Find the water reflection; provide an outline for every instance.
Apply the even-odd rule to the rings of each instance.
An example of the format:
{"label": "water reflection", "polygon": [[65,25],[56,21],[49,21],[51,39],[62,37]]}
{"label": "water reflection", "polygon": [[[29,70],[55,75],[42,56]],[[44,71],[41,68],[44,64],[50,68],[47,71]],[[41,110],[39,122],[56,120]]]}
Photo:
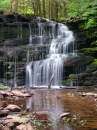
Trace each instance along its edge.
{"label": "water reflection", "polygon": [[35,90],[35,92],[34,96],[31,96],[33,97],[27,99],[26,106],[27,108],[31,108],[32,110],[37,112],[38,111],[48,111],[48,120],[50,120],[53,125],[52,129],[50,130],[72,130],[72,128],[71,128],[65,124],[63,122],[63,124],[58,120],[60,115],[63,113],[64,113],[65,109],[64,111],[64,106],[62,102],[58,97],[58,91],[53,89],[54,90]]}

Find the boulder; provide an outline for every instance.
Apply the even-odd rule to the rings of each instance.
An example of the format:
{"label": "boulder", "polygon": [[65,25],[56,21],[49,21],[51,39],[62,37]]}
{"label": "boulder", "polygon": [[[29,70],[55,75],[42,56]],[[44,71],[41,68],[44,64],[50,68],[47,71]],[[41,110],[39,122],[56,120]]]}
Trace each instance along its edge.
{"label": "boulder", "polygon": [[0,107],[0,110],[3,110],[3,107]]}
{"label": "boulder", "polygon": [[21,91],[17,90],[12,90],[12,92],[15,96],[24,97],[30,97],[32,95],[29,93],[22,93]]}
{"label": "boulder", "polygon": [[13,112],[18,112],[22,109],[16,105],[10,104],[8,106],[3,109],[8,110],[9,110]]}
{"label": "boulder", "polygon": [[[24,117],[20,117],[17,113],[17,115],[8,115],[6,119],[5,120],[5,125],[7,125],[7,127],[13,130],[13,129],[17,128],[17,125],[18,126],[23,123],[25,123],[29,122],[29,119]],[[20,128],[22,127],[18,127],[19,128]],[[31,130],[31,129],[27,129],[30,130]],[[30,126],[29,128],[31,128]],[[21,130],[23,129],[19,129]],[[27,130],[26,128],[25,130]],[[27,125],[27,124],[26,123],[26,125]],[[16,130],[17,130],[18,129],[16,129]],[[32,130],[33,130],[34,129],[32,129]]]}
{"label": "boulder", "polygon": [[32,90],[24,90],[24,89],[20,91],[23,93],[28,93],[32,95],[34,95],[34,91]]}
{"label": "boulder", "polygon": [[89,92],[85,94],[87,95],[85,96],[94,96],[95,94],[91,92]]}
{"label": "boulder", "polygon": [[97,94],[95,94],[94,97],[97,98]]}
{"label": "boulder", "polygon": [[0,117],[8,115],[9,111],[10,110],[0,110]]}
{"label": "boulder", "polygon": [[0,95],[3,95],[3,97],[10,96],[14,95],[9,91],[7,89],[6,91],[0,90]]}
{"label": "boulder", "polygon": [[17,125],[16,130],[34,130],[30,124],[22,124],[18,126]]}
{"label": "boulder", "polygon": [[16,116],[12,116],[11,115],[7,116],[7,118],[5,120],[5,124],[6,124],[8,128],[13,129],[17,126],[21,124],[19,121],[19,118]]}
{"label": "boulder", "polygon": [[85,64],[83,65],[87,64],[87,62],[86,57],[80,56],[76,56],[74,57],[69,57],[66,61],[65,65],[66,67],[71,66],[73,66],[78,65],[76,66],[81,65]]}
{"label": "boulder", "polygon": [[0,130],[9,130],[11,129],[7,127],[9,126],[0,126]]}
{"label": "boulder", "polygon": [[3,98],[3,96],[4,95],[0,94],[0,98]]}
{"label": "boulder", "polygon": [[7,107],[7,102],[3,101],[1,101],[0,104],[0,108],[3,107]]}

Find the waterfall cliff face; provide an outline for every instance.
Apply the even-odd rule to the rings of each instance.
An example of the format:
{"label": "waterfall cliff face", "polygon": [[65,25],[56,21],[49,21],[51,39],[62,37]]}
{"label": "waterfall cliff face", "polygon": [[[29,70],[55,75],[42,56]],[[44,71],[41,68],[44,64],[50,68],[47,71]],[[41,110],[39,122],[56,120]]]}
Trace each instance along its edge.
{"label": "waterfall cliff face", "polygon": [[22,85],[33,87],[45,87],[51,85],[51,87],[59,87],[65,85],[64,80],[68,78],[69,74],[75,73],[76,74],[78,73],[80,64],[79,65],[80,56],[77,55],[75,40],[74,35],[73,37],[73,32],[69,30],[67,26],[61,23],[56,23],[56,22],[45,19],[38,18],[33,20],[36,23],[28,23],[18,22],[13,24],[11,23],[5,26],[2,22],[1,28],[1,32],[0,33],[2,36],[2,40],[0,44],[1,45],[0,52],[0,56],[1,61],[2,61],[0,65],[2,69],[0,69],[1,73],[0,74],[0,79],[3,83],[7,85],[11,85],[15,87]]}
{"label": "waterfall cliff face", "polygon": [[[73,32],[69,30],[67,26],[63,24],[59,23],[56,23],[52,21],[49,21],[49,27],[50,25],[49,33],[46,33],[45,29],[44,29],[42,24],[41,23],[39,19],[38,28],[39,32],[38,36],[40,40],[40,45],[46,44],[44,43],[43,42],[46,36],[48,35],[49,39],[51,39],[49,44],[50,44],[48,53],[46,54],[45,59],[41,58],[41,59],[29,62],[29,64],[27,61],[26,70],[26,85],[31,87],[34,86],[34,87],[41,86],[46,86],[50,84],[53,86],[60,86],[62,85],[63,73],[63,68],[67,58],[69,57],[73,57],[77,55],[77,54],[74,53],[75,46],[74,43],[74,39]],[[31,33],[30,36],[31,38]]]}

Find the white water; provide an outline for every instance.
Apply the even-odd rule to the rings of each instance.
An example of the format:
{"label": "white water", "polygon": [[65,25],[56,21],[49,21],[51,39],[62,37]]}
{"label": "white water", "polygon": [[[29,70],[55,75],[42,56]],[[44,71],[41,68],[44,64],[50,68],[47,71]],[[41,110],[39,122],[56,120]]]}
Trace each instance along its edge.
{"label": "white water", "polygon": [[[52,26],[51,33],[49,32],[50,39],[52,36],[52,39],[50,45],[49,52],[46,56],[46,59],[42,59],[37,61],[33,61],[27,64],[26,69],[26,85],[31,87],[34,86],[46,86],[50,84],[50,81],[52,86],[60,86],[62,85],[63,71],[64,63],[65,63],[67,58],[68,58],[70,54],[72,57],[75,56],[74,51],[74,41],[73,32],[68,29],[68,27],[63,24],[58,23],[58,27],[56,29],[56,23],[51,21],[50,22],[49,24],[51,28]],[[44,33],[43,29],[44,29],[42,25],[39,20],[38,26],[39,30],[38,38],[39,37],[41,37],[40,44],[44,43],[43,42],[43,37]],[[52,83],[51,81],[52,79]]]}

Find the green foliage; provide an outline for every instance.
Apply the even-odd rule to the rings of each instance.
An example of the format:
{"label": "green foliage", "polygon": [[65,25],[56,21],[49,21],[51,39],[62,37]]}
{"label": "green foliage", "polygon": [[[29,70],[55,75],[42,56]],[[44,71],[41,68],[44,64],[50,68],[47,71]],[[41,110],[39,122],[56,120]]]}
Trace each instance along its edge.
{"label": "green foliage", "polygon": [[79,0],[75,0],[73,1],[68,3],[67,8],[68,6],[67,15],[69,17],[73,17],[77,18],[86,19],[86,17],[90,14],[94,14],[96,11],[93,10],[91,13],[91,10],[87,7],[92,6],[93,6],[93,2],[90,1],[92,0],[83,0],[77,1]]}
{"label": "green foliage", "polygon": [[75,114],[71,116],[73,117],[66,117],[60,118],[64,121],[65,121],[66,124],[74,127],[75,128],[78,126],[84,126],[86,122],[86,120],[82,120],[80,119],[80,115],[75,113]]}
{"label": "green foliage", "polygon": [[85,29],[87,29],[97,26],[97,25],[96,21],[92,18],[88,19],[87,23],[85,25]]}
{"label": "green foliage", "polygon": [[14,73],[12,72],[6,72],[5,75],[8,75],[6,74],[11,75]]}
{"label": "green foliage", "polygon": [[[90,27],[95,26],[95,20],[97,19],[94,19],[90,16],[95,16],[96,18],[97,14],[97,11],[95,7],[97,6],[97,2],[94,0],[95,1],[89,0],[75,0],[71,1],[65,0],[54,0],[55,4],[58,5],[58,20],[62,21],[69,20],[73,18],[76,19],[87,20],[86,23],[85,27],[86,29]],[[18,4],[18,10],[17,10],[19,14],[33,14],[34,11],[33,4],[32,0],[29,0],[29,2],[26,0],[20,0]],[[13,5],[11,2],[11,0],[0,0],[0,10],[9,11],[10,13],[11,5],[12,4],[12,11],[14,11],[14,2],[16,1],[13,1]],[[48,17],[51,10],[49,10],[49,3],[47,0],[45,3],[46,10],[45,14],[46,12],[46,17]],[[44,1],[40,0],[41,5],[43,6],[43,2]],[[34,2],[37,6],[37,2],[35,1]],[[42,10],[42,7],[41,8]],[[88,20],[89,19],[91,20]]]}
{"label": "green foliage", "polygon": [[73,78],[75,75],[76,74],[69,74],[69,78]]}
{"label": "green foliage", "polygon": [[10,87],[9,86],[5,86],[2,84],[0,84],[0,89],[4,89],[2,90],[6,89],[10,89]]}
{"label": "green foliage", "polygon": [[91,46],[97,46],[97,39],[95,42],[94,40],[91,44]]}
{"label": "green foliage", "polygon": [[0,0],[0,10],[4,11],[5,10],[9,8],[10,8],[11,3],[10,0]]}
{"label": "green foliage", "polygon": [[93,61],[92,65],[97,65],[97,59],[94,59],[94,63]]}
{"label": "green foliage", "polygon": [[68,86],[70,83],[70,79],[66,79],[68,80],[63,80],[63,84]]}
{"label": "green foliage", "polygon": [[93,10],[87,11],[89,12],[85,12],[81,15],[84,17],[88,17],[92,15],[96,15],[97,13],[97,11],[92,9]]}
{"label": "green foliage", "polygon": [[93,48],[86,48],[80,49],[83,51],[87,53],[88,52],[93,51],[97,51],[97,47]]}
{"label": "green foliage", "polygon": [[[45,123],[43,123],[40,119],[40,121],[36,119],[35,112],[31,113],[33,114],[29,114],[25,117],[28,118],[28,119],[29,120],[25,121],[20,120],[20,123],[25,124],[26,124],[30,123],[33,127],[35,130],[45,130],[49,128],[47,127],[52,127],[52,126],[51,122]],[[26,114],[24,112],[21,114]]]}

